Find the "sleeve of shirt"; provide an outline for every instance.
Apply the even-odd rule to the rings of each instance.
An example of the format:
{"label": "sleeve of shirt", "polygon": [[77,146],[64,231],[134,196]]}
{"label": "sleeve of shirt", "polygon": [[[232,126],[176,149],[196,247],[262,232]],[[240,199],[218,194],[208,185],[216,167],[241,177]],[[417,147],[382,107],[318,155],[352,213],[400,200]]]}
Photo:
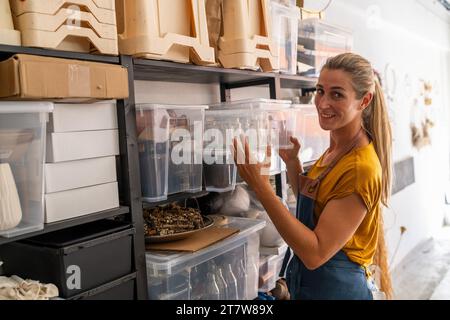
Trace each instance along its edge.
{"label": "sleeve of shirt", "polygon": [[327,199],[327,202],[332,200],[344,198],[353,194],[358,194],[361,198],[367,208],[368,212],[371,212],[374,206],[379,202],[381,194],[381,178],[371,166],[363,163],[359,163],[347,167],[344,171]]}

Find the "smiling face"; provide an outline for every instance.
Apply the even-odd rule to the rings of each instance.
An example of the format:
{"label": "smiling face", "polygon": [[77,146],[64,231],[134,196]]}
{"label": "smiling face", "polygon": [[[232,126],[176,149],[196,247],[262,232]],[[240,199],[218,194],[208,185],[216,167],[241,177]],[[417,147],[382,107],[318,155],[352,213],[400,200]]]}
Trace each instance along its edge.
{"label": "smiling face", "polygon": [[321,72],[317,86],[317,91],[315,99],[315,103],[319,116],[320,127],[325,130],[338,130],[356,122],[361,122],[362,116],[362,112],[372,99],[371,93],[365,95],[362,99],[358,99],[352,85],[351,78],[349,74],[341,70],[332,70],[324,68]]}

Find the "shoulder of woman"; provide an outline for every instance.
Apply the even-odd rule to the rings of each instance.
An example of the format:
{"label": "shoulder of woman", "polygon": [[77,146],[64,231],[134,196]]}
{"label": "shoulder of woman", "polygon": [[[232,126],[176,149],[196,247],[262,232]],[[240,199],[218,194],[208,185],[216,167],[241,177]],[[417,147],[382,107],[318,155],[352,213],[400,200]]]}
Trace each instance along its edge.
{"label": "shoulder of woman", "polygon": [[366,148],[356,150],[350,154],[340,163],[340,170],[341,175],[346,176],[352,177],[359,180],[360,179],[369,180],[374,179],[376,180],[381,179],[382,169],[380,163],[376,154],[373,148],[368,147]]}

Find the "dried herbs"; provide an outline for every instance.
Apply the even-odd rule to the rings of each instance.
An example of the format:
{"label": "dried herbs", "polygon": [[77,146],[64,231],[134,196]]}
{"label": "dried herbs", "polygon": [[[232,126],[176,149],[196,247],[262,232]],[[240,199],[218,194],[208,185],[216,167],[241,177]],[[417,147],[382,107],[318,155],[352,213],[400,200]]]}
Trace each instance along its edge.
{"label": "dried herbs", "polygon": [[199,210],[191,208],[184,208],[176,204],[171,204],[164,207],[157,207],[150,209],[144,209],[144,231],[146,236],[161,236],[174,234],[199,229],[204,227],[204,222]]}

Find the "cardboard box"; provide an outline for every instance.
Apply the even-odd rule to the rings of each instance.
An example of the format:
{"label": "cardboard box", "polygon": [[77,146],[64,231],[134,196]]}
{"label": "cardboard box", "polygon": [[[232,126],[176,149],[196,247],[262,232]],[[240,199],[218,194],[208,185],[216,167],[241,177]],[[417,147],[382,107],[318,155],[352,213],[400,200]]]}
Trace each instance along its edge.
{"label": "cardboard box", "polygon": [[47,127],[49,132],[63,133],[64,132],[90,131],[95,130],[110,130],[118,128],[116,101],[112,102],[103,102],[92,104],[55,104],[54,111],[50,115],[50,120]]}
{"label": "cardboard box", "polygon": [[124,99],[128,97],[128,74],[127,69],[121,66],[108,64],[75,60],[18,54],[0,63],[0,98],[17,99],[46,99],[50,100],[61,99],[68,101],[92,101],[98,99]]}
{"label": "cardboard box", "polygon": [[80,160],[67,162],[45,164],[45,180],[46,192],[47,194],[64,191],[91,186],[109,183],[117,181],[116,164],[116,159],[114,156],[108,157]]}
{"label": "cardboard box", "polygon": [[68,219],[70,219],[114,208],[119,207],[118,186],[117,182],[89,187],[49,194],[45,195],[45,204],[46,210],[45,219],[45,223],[50,223]]}
{"label": "cardboard box", "polygon": [[63,133],[51,133],[47,134],[46,163],[53,163],[103,157],[119,155],[118,130],[106,130],[104,131],[91,131]]}

